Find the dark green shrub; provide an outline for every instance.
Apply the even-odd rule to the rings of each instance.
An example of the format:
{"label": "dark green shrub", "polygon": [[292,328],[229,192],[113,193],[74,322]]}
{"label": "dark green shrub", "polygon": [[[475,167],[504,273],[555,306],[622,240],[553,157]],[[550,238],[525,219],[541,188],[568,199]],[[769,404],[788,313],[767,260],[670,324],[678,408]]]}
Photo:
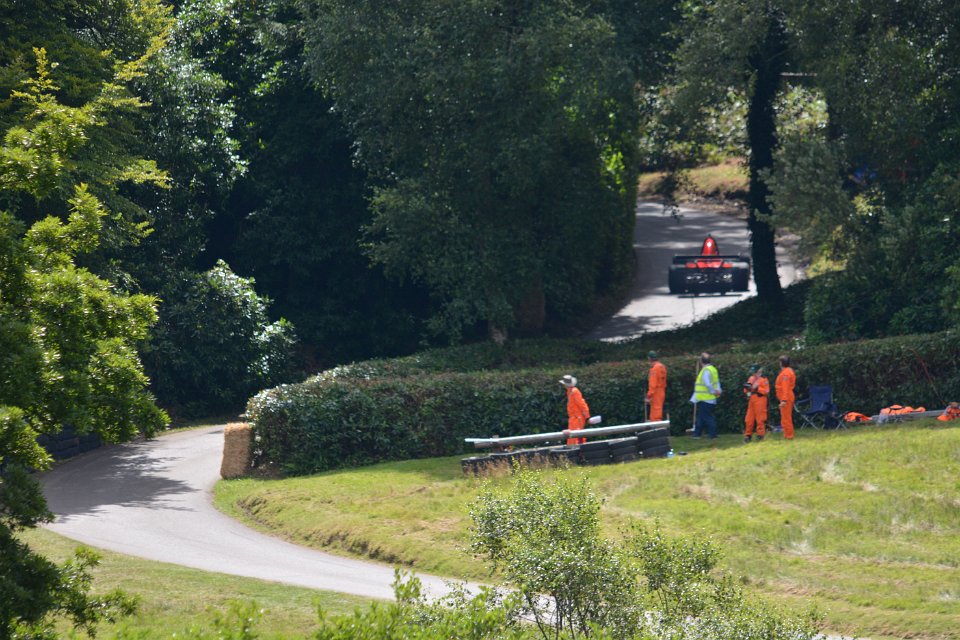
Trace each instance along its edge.
{"label": "dark green shrub", "polygon": [[160,309],[160,319],[142,355],[156,395],[164,405],[186,416],[207,415],[240,407],[245,399],[259,390],[291,379],[295,339],[291,325],[285,321],[270,322],[267,312],[269,301],[256,295],[252,280],[236,276],[222,260],[206,273],[186,272],[169,285]]}
{"label": "dark green shrub", "polygon": [[[557,381],[563,373],[574,372],[592,412],[603,416],[605,426],[642,421],[647,368],[645,359],[566,368],[467,373],[447,373],[367,378],[338,378],[333,371],[298,385],[286,385],[263,392],[250,401],[247,413],[254,426],[259,462],[278,464],[293,474],[392,460],[459,454],[473,450],[464,441],[465,437],[507,436],[563,430],[565,423],[565,400]],[[810,384],[833,384],[840,408],[872,414],[893,403],[940,408],[950,399],[960,398],[960,333],[947,332],[799,349],[790,352],[798,378],[798,395],[802,397]],[[714,357],[725,390],[716,412],[721,431],[741,432],[747,401],[739,388],[753,362],[763,364],[773,382],[779,351],[759,353],[717,353]],[[692,408],[688,401],[695,376],[694,356],[664,357],[669,370],[666,408],[676,435],[692,423]],[[771,399],[770,423],[780,421]]]}

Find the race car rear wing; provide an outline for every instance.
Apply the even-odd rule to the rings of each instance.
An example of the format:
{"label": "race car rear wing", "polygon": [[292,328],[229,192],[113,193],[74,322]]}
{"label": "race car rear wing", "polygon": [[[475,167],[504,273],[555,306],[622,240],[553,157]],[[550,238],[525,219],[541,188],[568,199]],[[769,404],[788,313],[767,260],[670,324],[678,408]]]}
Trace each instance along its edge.
{"label": "race car rear wing", "polygon": [[690,255],[674,255],[673,260],[673,264],[680,264],[688,262],[705,261],[750,262],[750,258],[739,254],[733,255],[709,255],[694,254]]}

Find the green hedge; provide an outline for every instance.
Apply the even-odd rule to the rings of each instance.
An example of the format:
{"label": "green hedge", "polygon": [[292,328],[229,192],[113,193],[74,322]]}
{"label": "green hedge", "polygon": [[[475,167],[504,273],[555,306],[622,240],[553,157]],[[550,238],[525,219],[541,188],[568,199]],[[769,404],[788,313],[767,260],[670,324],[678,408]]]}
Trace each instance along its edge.
{"label": "green hedge", "polygon": [[[258,462],[277,464],[290,473],[305,473],[382,461],[458,454],[472,451],[464,442],[465,437],[504,436],[560,430],[565,425],[565,401],[557,379],[566,372],[575,374],[593,413],[603,415],[605,426],[642,420],[647,364],[643,359],[566,368],[362,378],[324,375],[298,385],[285,385],[261,393],[248,404],[248,416],[254,427]],[[950,399],[960,399],[960,333],[948,332],[809,348],[791,352],[801,397],[809,384],[833,384],[840,408],[871,414],[893,403],[940,408]],[[739,389],[752,362],[762,363],[774,381],[778,352],[716,354],[715,359],[725,391],[716,411],[721,431],[740,432],[747,402]],[[696,365],[692,355],[663,358],[669,370],[667,405],[675,435],[690,426],[692,413],[689,401]],[[771,402],[771,423],[779,419]]]}

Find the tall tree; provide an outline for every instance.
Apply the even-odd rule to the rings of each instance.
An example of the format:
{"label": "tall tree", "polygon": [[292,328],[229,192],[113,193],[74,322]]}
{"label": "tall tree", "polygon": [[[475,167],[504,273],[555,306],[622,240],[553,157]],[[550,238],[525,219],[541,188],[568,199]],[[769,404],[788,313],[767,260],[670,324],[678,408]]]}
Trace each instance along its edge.
{"label": "tall tree", "polygon": [[425,0],[386,6],[382,3],[319,0],[310,4],[308,35],[310,68],[346,119],[357,142],[357,154],[377,182],[373,203],[375,218],[369,228],[370,254],[392,274],[411,277],[429,287],[443,308],[434,326],[454,337],[476,325],[484,325],[491,336],[502,338],[510,327],[540,333],[548,317],[561,318],[586,309],[596,293],[621,282],[630,270],[634,191],[632,80],[614,29],[593,3],[570,0],[506,5],[490,0],[454,3]]}
{"label": "tall tree", "polygon": [[[128,83],[143,77],[145,69],[160,48],[157,39],[170,25],[169,10],[160,0],[117,1],[105,3],[82,0],[55,0],[48,2],[4,3],[0,11],[0,20],[10,32],[0,47],[0,93],[6,98],[32,76],[34,65],[33,49],[43,47],[53,60],[57,99],[67,106],[76,107],[89,103],[103,91],[103,84],[116,85],[115,66],[140,59],[148,50],[151,54],[123,82]],[[115,256],[148,235],[149,212],[131,195],[137,191],[136,183],[164,183],[154,161],[145,159],[137,145],[139,108],[122,108],[98,113],[96,125],[86,128],[82,142],[57,152],[65,158],[65,165],[47,173],[48,185],[39,197],[25,197],[15,190],[0,194],[0,206],[16,207],[19,219],[30,224],[51,214],[67,218],[74,185],[81,181],[112,212],[101,231],[99,251],[83,257],[84,265],[120,284],[128,280]],[[8,99],[0,103],[0,122],[5,128],[21,123],[28,107],[21,101]],[[125,106],[140,106],[128,95]]]}
{"label": "tall tree", "polygon": [[[118,63],[116,73],[89,102],[73,107],[60,103],[45,51],[38,49],[36,76],[28,81],[26,90],[14,92],[13,98],[26,105],[24,122],[7,130],[0,151],[0,187],[6,196],[0,216],[0,333],[2,360],[0,379],[0,637],[52,638],[54,617],[67,615],[76,626],[93,630],[97,622],[133,610],[130,599],[118,593],[97,597],[89,596],[89,570],[97,561],[92,554],[82,553],[65,566],[58,566],[33,552],[14,535],[19,531],[51,519],[37,481],[24,470],[46,468],[51,460],[35,441],[39,433],[54,433],[69,424],[81,432],[96,432],[113,443],[140,433],[150,434],[166,425],[166,417],[154,404],[134,346],[156,319],[152,297],[124,294],[77,263],[97,250],[108,210],[84,183],[73,182],[64,217],[50,215],[28,225],[21,222],[18,202],[28,203],[26,218],[33,218],[41,203],[57,201],[51,194],[70,185],[73,167],[96,127],[110,121],[112,111],[140,106],[139,101],[123,89],[127,83],[142,72],[144,57]],[[106,173],[119,166],[126,180],[157,182],[163,177],[142,162],[124,163],[112,157],[99,168]],[[158,39],[147,48],[147,56],[159,46]]]}
{"label": "tall tree", "polygon": [[[956,133],[960,124],[955,106],[960,95],[960,42],[953,27],[960,18],[960,8],[955,3],[927,0],[830,3],[795,1],[789,9],[798,34],[799,51],[826,100],[830,117],[830,153],[835,173],[843,177],[849,206],[834,208],[846,215],[834,216],[827,241],[842,239],[844,252],[834,252],[836,270],[815,282],[806,314],[812,340],[938,330],[956,323],[954,300],[957,290],[956,271],[956,246],[960,239],[960,228],[955,213],[958,202],[956,179],[960,146]],[[785,189],[786,176],[804,168],[803,154],[783,159],[778,199],[785,201],[800,192],[796,201],[817,203],[795,186]],[[805,213],[797,205],[788,212],[795,221]],[[846,303],[837,310],[836,300],[842,298]]]}
{"label": "tall tree", "polygon": [[766,175],[773,167],[775,150],[778,145],[777,133],[776,102],[781,90],[782,82],[781,75],[787,64],[786,30],[783,16],[778,9],[769,6],[765,32],[749,53],[748,62],[753,79],[748,107],[746,128],[750,155],[749,161],[748,226],[751,236],[751,250],[755,283],[759,298],[775,302],[783,295],[777,271],[774,230],[770,222],[771,207]]}
{"label": "tall tree", "polygon": [[765,174],[773,165],[774,152],[777,147],[776,102],[783,89],[782,73],[789,68],[791,51],[788,45],[788,27],[782,5],[770,0],[707,0],[688,4],[682,27],[682,43],[677,55],[676,82],[681,90],[677,104],[690,120],[703,116],[705,106],[720,102],[732,87],[748,95],[746,122],[750,177],[748,227],[750,231],[754,276],[759,298],[774,302],[782,296],[775,255],[775,231],[768,220],[771,211]]}
{"label": "tall tree", "polygon": [[271,296],[274,311],[293,321],[314,366],[323,366],[365,357],[412,352],[420,345],[430,305],[421,286],[387,281],[381,267],[371,265],[361,246],[363,226],[370,222],[368,175],[355,161],[353,142],[339,115],[310,79],[304,67],[302,19],[295,0],[267,0],[253,4],[236,0],[214,3],[194,0],[182,3],[172,37],[204,71],[216,75],[225,87],[219,99],[228,102],[235,117],[228,130],[245,167],[216,213],[205,225],[208,241],[201,256],[201,266],[207,267],[221,258],[241,273],[255,277],[258,289]]}

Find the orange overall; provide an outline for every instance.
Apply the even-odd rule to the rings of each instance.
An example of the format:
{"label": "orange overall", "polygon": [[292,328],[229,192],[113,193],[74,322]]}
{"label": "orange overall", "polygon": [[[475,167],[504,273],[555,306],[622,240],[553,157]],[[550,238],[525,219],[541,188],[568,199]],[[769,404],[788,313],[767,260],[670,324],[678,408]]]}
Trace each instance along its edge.
{"label": "orange overall", "polygon": [[[567,398],[568,428],[571,431],[583,429],[590,415],[588,406],[584,399],[579,389],[575,387],[570,387],[566,388]],[[581,444],[586,442],[586,438],[567,438],[567,445]]]}
{"label": "orange overall", "polygon": [[957,403],[951,403],[945,410],[945,412],[936,418],[940,421],[951,421],[956,419],[960,419],[960,407],[957,406]]}
{"label": "orange overall", "polygon": [[758,436],[764,437],[768,411],[768,398],[770,389],[769,378],[757,374],[750,376],[747,383],[748,387],[745,391],[748,395],[748,407],[745,419],[745,436],[751,436],[755,429]]}
{"label": "orange overall", "polygon": [[659,421],[663,420],[663,409],[665,398],[667,379],[667,368],[659,361],[654,361],[651,366],[648,377],[648,388],[646,398],[650,406],[648,421]]}
{"label": "orange overall", "polygon": [[794,389],[796,384],[796,377],[795,373],[791,367],[784,367],[777,376],[775,384],[775,389],[777,398],[780,402],[780,413],[781,425],[783,430],[784,438],[789,439],[794,439],[793,409],[795,401]]}

